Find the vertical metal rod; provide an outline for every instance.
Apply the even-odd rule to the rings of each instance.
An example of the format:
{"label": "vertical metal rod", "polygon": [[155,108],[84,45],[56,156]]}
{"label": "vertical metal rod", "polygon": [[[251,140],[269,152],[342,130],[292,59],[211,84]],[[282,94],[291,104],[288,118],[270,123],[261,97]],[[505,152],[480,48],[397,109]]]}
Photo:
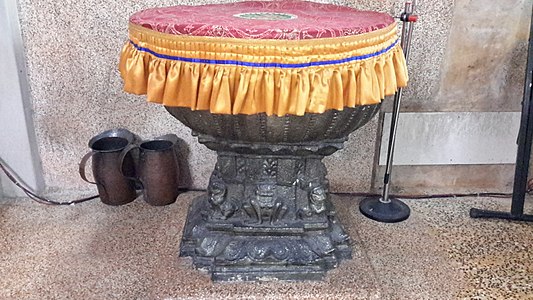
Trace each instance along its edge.
{"label": "vertical metal rod", "polygon": [[517,143],[518,146],[516,160],[512,200],[510,213],[498,211],[484,210],[473,208],[470,211],[470,217],[475,218],[496,218],[520,221],[533,222],[533,215],[524,214],[524,207],[529,171],[529,166],[531,154],[533,138],[533,9],[532,11],[528,52],[524,86],[520,126]]}
{"label": "vertical metal rod", "polygon": [[[399,118],[400,107],[402,96],[402,88],[399,88],[394,97],[393,111],[389,136],[386,168],[384,178],[384,185],[382,197],[378,200],[383,203],[389,203],[392,201],[389,199],[390,193],[390,185],[395,144],[396,139],[397,125]],[[402,27],[401,45],[405,56],[406,63],[408,62],[410,50],[410,43],[413,30],[413,23],[404,20]],[[405,4],[405,13],[409,14],[413,13],[415,6],[414,2],[407,1]]]}
{"label": "vertical metal rod", "polygon": [[[511,214],[516,217],[522,216],[524,211],[524,203],[528,177],[532,143],[533,131],[533,94],[532,90],[533,80],[533,36],[530,36],[528,54],[527,69],[522,106],[521,123],[518,138],[518,147],[516,160],[513,193],[511,208]],[[533,34],[533,21],[531,21],[530,34]]]}

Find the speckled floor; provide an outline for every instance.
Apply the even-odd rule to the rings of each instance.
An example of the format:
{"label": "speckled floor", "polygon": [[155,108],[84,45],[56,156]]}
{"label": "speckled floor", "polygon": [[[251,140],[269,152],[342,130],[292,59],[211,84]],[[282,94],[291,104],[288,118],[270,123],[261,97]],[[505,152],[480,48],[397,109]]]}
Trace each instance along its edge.
{"label": "speckled floor", "polygon": [[493,220],[473,220],[468,217],[469,207],[507,209],[509,199],[466,198],[405,201],[412,207],[411,219],[399,224],[380,224],[360,216],[357,207],[358,199],[345,196],[333,196],[339,215],[354,243],[354,259],[344,262],[321,282],[277,283],[211,283],[208,275],[192,269],[190,259],[176,257],[187,206],[198,193],[187,193],[180,196],[175,204],[165,207],[151,207],[143,203],[141,199],[122,207],[109,207],[97,201],[74,206],[56,207],[39,205],[26,199],[0,200],[0,299],[533,299],[533,224]]}

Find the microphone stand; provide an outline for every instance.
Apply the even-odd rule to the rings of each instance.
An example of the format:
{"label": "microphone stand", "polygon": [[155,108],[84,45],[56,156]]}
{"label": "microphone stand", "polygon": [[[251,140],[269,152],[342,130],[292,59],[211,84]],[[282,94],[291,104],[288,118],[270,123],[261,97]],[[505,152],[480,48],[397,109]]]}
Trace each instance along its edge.
{"label": "microphone stand", "polygon": [[[394,98],[388,147],[387,160],[384,181],[383,193],[381,197],[373,197],[367,198],[361,201],[359,208],[362,214],[369,218],[379,222],[392,223],[404,221],[409,217],[410,213],[409,207],[401,201],[395,198],[390,197],[390,186],[397,128],[399,117],[400,107],[402,96],[402,87],[395,94]],[[417,21],[418,17],[414,15],[415,5],[415,1],[405,1],[405,9],[400,18],[403,23],[401,38],[401,44],[405,57],[407,63],[409,59],[411,40],[413,29],[413,24]]]}

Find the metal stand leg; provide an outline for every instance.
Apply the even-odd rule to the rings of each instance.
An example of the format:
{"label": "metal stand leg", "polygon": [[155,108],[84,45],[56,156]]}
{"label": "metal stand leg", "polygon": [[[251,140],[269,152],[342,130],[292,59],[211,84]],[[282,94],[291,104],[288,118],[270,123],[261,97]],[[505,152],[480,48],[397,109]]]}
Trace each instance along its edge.
{"label": "metal stand leg", "polygon": [[[364,199],[360,204],[359,208],[362,214],[371,219],[381,222],[390,223],[399,222],[407,219],[410,214],[410,209],[405,203],[395,198],[390,198],[390,185],[397,128],[398,121],[402,96],[402,89],[400,88],[396,93],[394,98],[393,109],[389,139],[387,159],[386,169],[384,178],[383,197],[372,197]],[[401,17],[403,24],[402,30],[401,43],[407,63],[409,57],[410,45],[413,28],[413,24],[417,19],[416,15],[413,15],[415,4],[408,0],[405,4],[405,10]]]}
{"label": "metal stand leg", "polygon": [[472,218],[495,218],[533,222],[533,215],[524,215],[524,206],[531,152],[533,133],[533,40],[533,11],[530,32],[528,58],[526,73],[526,78],[524,88],[524,96],[522,104],[521,122],[518,137],[518,146],[513,191],[512,203],[510,212],[503,212],[482,210],[473,208],[469,211]]}

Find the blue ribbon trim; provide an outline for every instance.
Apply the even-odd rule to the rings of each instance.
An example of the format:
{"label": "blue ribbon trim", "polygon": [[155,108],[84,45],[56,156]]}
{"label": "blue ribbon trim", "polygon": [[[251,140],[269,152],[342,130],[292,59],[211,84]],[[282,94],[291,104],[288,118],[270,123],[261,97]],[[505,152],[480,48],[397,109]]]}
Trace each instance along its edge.
{"label": "blue ribbon trim", "polygon": [[164,59],[186,62],[195,63],[226,65],[232,65],[252,67],[263,68],[303,68],[317,66],[323,66],[346,63],[349,62],[362,60],[378,56],[390,50],[399,42],[398,38],[394,43],[384,49],[374,53],[358,56],[335,60],[319,61],[304,63],[296,63],[292,64],[284,63],[259,63],[231,60],[221,60],[201,59],[167,55],[154,52],[153,50],[139,46],[130,40],[129,42],[139,51],[150,53],[156,57]]}

